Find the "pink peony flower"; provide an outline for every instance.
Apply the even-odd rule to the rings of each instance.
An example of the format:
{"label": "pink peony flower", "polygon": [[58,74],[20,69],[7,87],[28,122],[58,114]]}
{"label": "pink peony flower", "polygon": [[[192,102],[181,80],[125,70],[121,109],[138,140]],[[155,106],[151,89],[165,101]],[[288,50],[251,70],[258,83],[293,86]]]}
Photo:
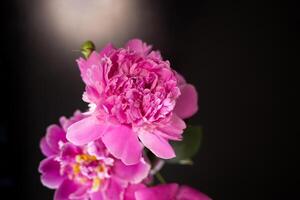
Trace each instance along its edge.
{"label": "pink peony flower", "polygon": [[142,184],[130,185],[126,190],[125,195],[125,199],[128,200],[182,200],[212,200],[208,196],[188,186],[182,185],[184,186],[179,186],[178,184],[174,183],[170,184],[164,184],[151,187],[146,187],[146,186]]}
{"label": "pink peony flower", "polygon": [[107,150],[104,144],[100,141],[94,141],[82,146],[76,146],[66,140],[66,131],[69,126],[78,121],[89,118],[77,111],[72,118],[68,119],[63,116],[60,120],[61,126],[56,125],[52,125],[48,127],[46,135],[41,141],[40,145],[42,152],[47,158],[41,161],[39,168],[41,175],[41,181],[47,188],[56,189],[54,197],[55,200],[67,200],[71,199],[82,200],[113,200],[119,200],[124,199],[124,195],[126,188],[129,184],[136,184],[142,182],[147,176],[151,166],[143,160],[142,156],[137,164],[128,166],[111,155]]}
{"label": "pink peony flower", "polygon": [[194,86],[187,84],[183,77],[171,69],[169,61],[164,61],[158,51],[151,51],[151,47],[137,39],[133,39],[126,44],[125,48],[116,49],[110,43],[99,53],[93,52],[87,60],[81,58],[77,60],[83,81],[86,85],[86,89],[83,95],[83,100],[90,103],[90,108],[91,116],[80,121],[70,126],[67,132],[67,139],[77,145],[83,145],[89,142],[97,139],[101,139],[111,154],[120,159],[126,164],[129,165],[139,162],[142,154],[143,145],[160,158],[169,159],[175,157],[175,153],[168,141],[171,140],[181,140],[181,135],[186,126],[185,122],[181,119],[192,116],[197,110],[197,93]]}

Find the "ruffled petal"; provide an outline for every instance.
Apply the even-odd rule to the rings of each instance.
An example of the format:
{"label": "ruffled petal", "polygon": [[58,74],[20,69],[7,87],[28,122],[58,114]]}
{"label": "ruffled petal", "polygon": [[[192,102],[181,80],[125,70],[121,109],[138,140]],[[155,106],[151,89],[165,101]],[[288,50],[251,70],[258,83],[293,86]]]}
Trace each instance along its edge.
{"label": "ruffled petal", "polygon": [[62,128],[57,125],[50,125],[47,129],[46,140],[48,145],[54,152],[58,153],[59,151],[59,142],[66,142],[66,134],[63,130]]}
{"label": "ruffled petal", "polygon": [[131,39],[133,40],[128,41],[126,45],[125,44],[125,48],[129,48],[129,49],[134,51],[139,54],[146,55],[150,52],[151,48],[151,47],[152,46],[148,45],[141,40],[139,39]]}
{"label": "ruffled petal", "polygon": [[62,160],[69,160],[73,159],[76,155],[80,154],[82,150],[78,147],[72,144],[72,143],[68,143],[63,146],[61,151],[60,156]]}
{"label": "ruffled petal", "polygon": [[105,200],[122,200],[124,195],[125,189],[127,185],[128,184],[126,184],[120,180],[114,177],[111,177],[107,186],[107,187],[104,192],[104,196],[103,194]]}
{"label": "ruffled petal", "polygon": [[174,111],[179,117],[184,119],[190,117],[196,113],[198,109],[198,97],[196,89],[193,85],[189,84],[183,84],[180,88],[181,94],[177,100],[176,103],[174,110]]}
{"label": "ruffled petal", "polygon": [[103,193],[100,189],[100,191],[92,193],[90,195],[91,200],[105,200],[103,194]]}
{"label": "ruffled petal", "polygon": [[206,195],[188,186],[182,185],[184,186],[181,186],[178,192],[177,197],[176,199],[179,200],[213,200]]}
{"label": "ruffled petal", "polygon": [[67,139],[71,142],[76,145],[83,145],[95,140],[101,137],[106,130],[107,130],[108,126],[100,122],[96,117],[92,116],[81,120],[75,123],[68,128],[67,135]]}
{"label": "ruffled petal", "polygon": [[161,127],[158,128],[162,133],[159,134],[165,138],[165,139],[176,140],[180,140],[182,139],[182,135],[183,131],[186,127],[186,126],[185,122],[174,113],[173,112],[170,122]]}
{"label": "ruffled petal", "polygon": [[143,184],[132,184],[130,185],[126,188],[126,190],[124,196],[124,200],[136,200],[135,193],[137,191],[145,188],[147,187]]}
{"label": "ruffled petal", "polygon": [[105,145],[111,154],[117,158],[121,160],[127,165],[132,165],[138,163],[140,160],[142,152],[142,146],[139,141],[138,138],[131,128],[128,127],[123,125],[118,126],[110,127],[105,133],[102,138],[102,140]]}
{"label": "ruffled petal", "polygon": [[108,43],[101,51],[99,54],[100,58],[105,57],[103,56],[108,56],[113,52],[115,51],[113,50],[116,50],[112,43]]}
{"label": "ruffled petal", "polygon": [[68,118],[67,118],[64,116],[60,117],[59,120],[61,126],[65,132],[67,132],[67,128],[74,123],[79,121],[83,119],[84,117],[85,119],[85,115],[84,114],[79,111],[81,110],[76,110],[73,115],[72,117]]}
{"label": "ruffled petal", "polygon": [[77,191],[79,189],[79,185],[68,179],[65,179],[60,186],[55,192],[54,196],[54,200],[70,200],[69,196],[73,193]]}
{"label": "ruffled petal", "polygon": [[102,141],[101,140],[98,140],[88,143],[86,147],[88,154],[95,156],[102,159],[104,156],[105,158],[107,154],[106,153],[106,148]]}
{"label": "ruffled petal", "polygon": [[40,148],[43,154],[44,155],[48,157],[53,155],[57,153],[53,151],[49,146],[47,142],[45,137],[43,137],[40,142]]}
{"label": "ruffled petal", "polygon": [[179,186],[176,184],[163,184],[165,185],[160,185],[148,188],[141,189],[135,192],[135,194],[136,200],[174,200],[176,196],[177,191]]}
{"label": "ruffled petal", "polygon": [[125,165],[122,161],[118,160],[115,162],[114,167],[114,171],[116,175],[117,176],[122,179],[134,184],[134,183],[138,183],[140,182],[147,177],[148,174],[150,169],[150,165],[147,163],[145,161],[142,157],[140,161],[138,164],[132,165]]}
{"label": "ruffled petal", "polygon": [[81,187],[80,187],[75,191],[69,195],[69,199],[72,200],[85,200],[89,199],[89,194],[87,193],[88,187],[86,186],[82,186],[81,184]]}
{"label": "ruffled petal", "polygon": [[89,85],[93,85],[93,83],[91,78],[91,74],[89,72],[91,68],[91,66],[95,65],[99,65],[101,60],[99,54],[95,51],[93,51],[87,60],[83,59],[84,58],[79,58],[77,61],[77,63],[79,67],[81,74],[81,76],[85,84]]}
{"label": "ruffled petal", "polygon": [[177,72],[175,72],[175,77],[176,75],[177,81],[179,86],[186,84],[186,80],[185,79],[182,75]]}
{"label": "ruffled petal", "polygon": [[[186,128],[186,125],[184,121],[174,113],[173,112],[170,122],[167,124],[170,126],[174,129],[175,132],[180,132],[181,131]],[[175,130],[176,128],[176,131]]]}
{"label": "ruffled petal", "polygon": [[41,161],[39,167],[39,171],[42,175],[41,176],[41,181],[43,185],[49,188],[54,189],[58,188],[58,187],[62,182],[64,179],[64,177],[60,175],[60,166],[59,162],[55,161],[54,158],[55,157],[50,157]]}
{"label": "ruffled petal", "polygon": [[173,149],[167,140],[157,134],[143,131],[139,133],[139,138],[144,145],[159,158],[168,159],[173,158],[175,157],[175,153]]}

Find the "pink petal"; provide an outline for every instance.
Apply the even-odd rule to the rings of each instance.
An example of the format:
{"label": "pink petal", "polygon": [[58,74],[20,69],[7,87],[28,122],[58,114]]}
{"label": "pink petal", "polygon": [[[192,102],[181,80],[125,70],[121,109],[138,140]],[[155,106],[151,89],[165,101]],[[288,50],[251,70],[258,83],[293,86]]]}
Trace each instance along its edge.
{"label": "pink petal", "polygon": [[76,145],[83,145],[95,140],[101,137],[106,130],[108,126],[100,122],[96,117],[92,116],[81,120],[75,123],[68,128],[67,135],[67,139],[71,142]]}
{"label": "pink petal", "polygon": [[162,60],[163,59],[160,52],[158,51],[152,51],[148,54],[148,58],[149,57],[153,59]]}
{"label": "pink petal", "polygon": [[142,146],[139,141],[138,138],[131,128],[128,127],[123,125],[119,125],[121,126],[117,126],[109,128],[105,133],[102,138],[102,140],[105,145],[111,154],[117,158],[122,160],[126,165],[131,165],[136,164],[140,161],[142,150]]}
{"label": "pink petal", "polygon": [[177,81],[179,86],[186,84],[186,81],[182,75],[177,72],[175,72],[175,77],[176,75]]}
{"label": "pink petal", "polygon": [[170,119],[169,125],[173,127],[173,128],[178,130],[182,130],[186,128],[186,125],[184,121],[174,113],[173,115],[172,113],[171,121]]}
{"label": "pink petal", "polygon": [[84,114],[79,111],[81,110],[76,110],[73,115],[72,117],[68,118],[67,118],[64,116],[60,117],[59,120],[61,126],[65,132],[67,132],[67,128],[74,123],[79,121],[83,119],[84,117],[85,119],[85,115]]}
{"label": "pink petal", "polygon": [[180,87],[181,94],[177,100],[176,105],[174,109],[174,111],[179,117],[184,119],[190,117],[196,113],[198,109],[198,97],[196,89],[193,85],[189,84],[185,84],[181,86]]}
{"label": "pink petal", "polygon": [[49,188],[54,189],[58,188],[58,187],[62,182],[64,179],[64,177],[60,175],[60,166],[59,162],[55,161],[54,158],[55,157],[50,157],[41,161],[39,167],[39,171],[42,175],[41,176],[41,181],[43,185]]}
{"label": "pink petal", "polygon": [[126,189],[124,197],[124,200],[136,200],[135,196],[135,192],[142,189],[143,189],[147,187],[143,184],[133,184],[129,185]]}
{"label": "pink petal", "polygon": [[152,46],[148,45],[141,40],[139,39],[133,39],[129,41],[128,41],[126,45],[125,44],[125,48],[128,48],[136,52],[137,53],[145,55],[147,55],[151,49],[151,47]]}
{"label": "pink petal", "polygon": [[54,152],[49,146],[47,142],[45,137],[43,137],[40,142],[40,148],[43,154],[44,155],[48,157],[57,153],[58,152]]}
{"label": "pink petal", "polygon": [[177,200],[213,200],[210,198],[206,195],[188,186],[183,186],[185,185],[181,186],[177,195]]}
{"label": "pink petal", "polygon": [[150,170],[150,165],[147,163],[146,163],[144,159],[140,159],[142,160],[137,164],[133,165],[125,165],[122,161],[118,160],[117,160],[114,165],[114,169],[116,176],[120,177],[121,179],[129,181],[131,183],[138,183],[142,181],[142,180],[146,178]]}
{"label": "pink petal", "polygon": [[76,184],[72,181],[68,179],[65,179],[60,186],[55,192],[54,196],[54,200],[70,200],[69,196],[73,193],[77,191],[79,189],[79,185]]}
{"label": "pink petal", "polygon": [[93,52],[87,60],[85,60],[81,58],[77,60],[78,65],[81,72],[81,76],[86,86],[90,87],[90,89],[89,93],[97,93],[101,94],[105,86],[106,78],[106,76],[111,65],[109,61],[110,60],[107,56],[105,61],[103,57],[113,51],[113,47],[112,49],[109,45],[99,54],[95,51]]}
{"label": "pink petal", "polygon": [[88,199],[89,195],[87,192],[87,191],[89,187],[85,186],[82,186],[80,187],[74,192],[69,195],[69,199],[74,200],[86,200]]}
{"label": "pink petal", "polygon": [[66,143],[68,144],[65,144],[62,148],[60,155],[62,160],[70,160],[72,159],[77,155],[82,153],[80,148],[76,146],[71,143]]}
{"label": "pink petal", "polygon": [[104,194],[105,198],[103,199],[110,200],[121,200],[123,199],[123,195],[125,191],[127,184],[126,184],[120,180],[114,177],[111,177],[110,179],[107,187]]}
{"label": "pink petal", "polygon": [[148,188],[141,189],[135,192],[135,194],[136,200],[175,200],[176,194],[178,190],[178,185],[176,184],[163,184],[165,185],[160,185]]}
{"label": "pink petal", "polygon": [[83,93],[82,100],[89,103],[92,102],[98,102],[100,98],[100,96],[99,91],[98,91],[92,86],[86,86],[85,88],[85,92]]}
{"label": "pink petal", "polygon": [[109,56],[111,52],[112,53],[115,49],[115,48],[112,43],[108,43],[101,51],[99,54],[100,58],[104,57],[105,56]]}
{"label": "pink petal", "polygon": [[166,139],[177,140],[181,140],[182,136],[181,135],[186,127],[186,126],[185,122],[174,113],[173,112],[171,119],[169,123],[164,125],[165,126],[159,127],[159,130],[163,132],[163,133],[159,134],[162,136]]}
{"label": "pink petal", "polygon": [[107,157],[106,147],[105,146],[101,140],[98,140],[88,143],[86,147],[88,154],[96,156],[97,158],[106,157]]}
{"label": "pink petal", "polygon": [[173,158],[175,157],[175,153],[173,149],[166,139],[154,133],[144,132],[140,132],[139,134],[139,138],[144,145],[158,157],[160,158],[167,159]]}
{"label": "pink petal", "polygon": [[91,200],[104,200],[103,193],[100,189],[98,192],[91,193],[90,196]]}
{"label": "pink petal", "polygon": [[87,85],[91,85],[92,83],[90,79],[90,74],[88,72],[92,65],[99,65],[100,63],[100,58],[99,54],[95,51],[93,51],[87,60],[86,60],[82,58],[77,59],[77,63],[79,67],[81,74],[81,76],[85,84],[86,83]]}
{"label": "pink petal", "polygon": [[47,129],[46,140],[49,147],[55,152],[59,152],[59,141],[66,142],[66,134],[63,130],[62,128],[57,125],[50,125]]}

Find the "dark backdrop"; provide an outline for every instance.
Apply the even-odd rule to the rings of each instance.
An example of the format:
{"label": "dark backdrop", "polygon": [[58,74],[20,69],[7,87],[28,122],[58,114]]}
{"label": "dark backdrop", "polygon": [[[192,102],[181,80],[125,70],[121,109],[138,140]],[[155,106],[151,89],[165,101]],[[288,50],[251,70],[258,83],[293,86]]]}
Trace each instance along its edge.
{"label": "dark backdrop", "polygon": [[[142,1],[128,13],[139,22],[124,27],[121,31],[114,31],[96,42],[99,51],[104,44],[111,41],[120,46],[132,37],[138,37],[154,45],[154,49],[160,49],[164,57],[170,60],[173,67],[184,75],[188,81],[196,85],[199,95],[200,112],[189,121],[195,124],[201,124],[204,129],[203,144],[193,166],[167,166],[162,172],[168,181],[176,181],[189,184],[208,194],[214,199],[236,200],[247,199],[286,199],[293,194],[286,190],[291,184],[284,178],[290,171],[285,161],[287,156],[281,152],[284,142],[282,128],[282,107],[281,86],[283,53],[287,51],[284,35],[289,28],[285,22],[287,9],[284,5],[270,2],[256,1],[245,1],[241,4],[230,1],[206,0],[191,2],[190,1]],[[81,100],[83,87],[75,61],[79,54],[71,50],[78,48],[80,44],[79,39],[73,42],[66,37],[61,37],[45,19],[45,12],[39,12],[38,1],[24,1],[1,2],[1,83],[0,160],[0,183],[1,195],[11,195],[2,199],[52,199],[52,191],[43,187],[40,183],[37,168],[42,156],[39,149],[39,141],[48,125],[56,122],[61,115],[70,116],[77,107],[83,110],[87,107]],[[93,25],[102,26],[96,19]],[[112,22],[115,18],[106,18]],[[75,32],[67,34],[79,34]]]}

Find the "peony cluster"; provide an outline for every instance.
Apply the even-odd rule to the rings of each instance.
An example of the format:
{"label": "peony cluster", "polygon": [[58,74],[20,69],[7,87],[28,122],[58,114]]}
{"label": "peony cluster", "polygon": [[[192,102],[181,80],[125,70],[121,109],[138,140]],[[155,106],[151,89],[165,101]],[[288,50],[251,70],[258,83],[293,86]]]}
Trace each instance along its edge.
{"label": "peony cluster", "polygon": [[77,111],[71,118],[61,117],[58,125],[50,125],[40,143],[41,152],[47,157],[40,164],[39,169],[42,184],[51,189],[55,189],[54,200],[61,200],[199,200],[210,200],[206,195],[194,189],[184,185],[181,186],[175,183],[154,185],[154,177],[158,167],[153,160],[170,159],[176,157],[175,151],[169,141],[180,142],[184,136],[183,132],[186,127],[184,120],[197,112],[197,93],[194,86],[187,83],[183,77],[172,69],[168,61],[163,60],[159,52],[152,50],[150,46],[138,39],[132,39],[122,48],[115,48],[112,44],[108,44],[100,53],[93,51],[86,58],[78,58],[78,63],[82,79],[86,86],[82,99],[89,104],[89,109],[83,113]]}

